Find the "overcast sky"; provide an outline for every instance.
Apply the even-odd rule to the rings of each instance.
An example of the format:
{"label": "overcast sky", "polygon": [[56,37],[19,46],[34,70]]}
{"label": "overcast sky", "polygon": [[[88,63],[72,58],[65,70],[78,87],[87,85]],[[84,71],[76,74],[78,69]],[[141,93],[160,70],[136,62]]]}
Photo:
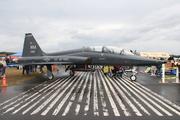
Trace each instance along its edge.
{"label": "overcast sky", "polygon": [[140,52],[165,52],[172,54],[180,55],[180,0],[0,0],[0,51],[15,52],[22,52],[25,33],[32,33],[44,52],[53,52],[83,47],[104,45],[115,46],[129,50],[131,49]]}

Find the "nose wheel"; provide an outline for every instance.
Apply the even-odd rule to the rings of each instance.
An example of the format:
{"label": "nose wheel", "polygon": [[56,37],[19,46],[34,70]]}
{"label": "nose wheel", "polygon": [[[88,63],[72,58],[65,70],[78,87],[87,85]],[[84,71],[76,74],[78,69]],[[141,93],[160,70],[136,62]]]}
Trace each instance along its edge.
{"label": "nose wheel", "polygon": [[136,81],[137,79],[136,75],[131,75],[130,77],[130,81]]}

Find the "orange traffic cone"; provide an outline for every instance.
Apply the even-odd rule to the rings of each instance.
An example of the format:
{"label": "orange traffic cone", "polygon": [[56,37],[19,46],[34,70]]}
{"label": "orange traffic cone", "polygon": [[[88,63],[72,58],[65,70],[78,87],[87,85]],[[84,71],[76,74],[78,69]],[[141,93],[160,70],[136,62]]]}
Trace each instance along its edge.
{"label": "orange traffic cone", "polygon": [[3,80],[3,85],[1,86],[9,86],[6,84],[6,80],[5,75],[4,73]]}

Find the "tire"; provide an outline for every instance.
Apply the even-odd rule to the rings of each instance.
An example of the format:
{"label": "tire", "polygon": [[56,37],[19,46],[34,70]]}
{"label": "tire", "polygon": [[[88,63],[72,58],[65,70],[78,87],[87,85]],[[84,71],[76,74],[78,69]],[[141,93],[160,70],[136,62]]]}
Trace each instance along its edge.
{"label": "tire", "polygon": [[130,78],[131,81],[136,81],[137,79],[138,78],[134,75],[131,75]]}
{"label": "tire", "polygon": [[116,77],[119,78],[122,76],[119,74],[115,74]]}
{"label": "tire", "polygon": [[50,80],[54,79],[54,75],[53,74],[49,77],[47,78]]}
{"label": "tire", "polygon": [[74,76],[74,71],[71,70],[70,72],[70,76]]}

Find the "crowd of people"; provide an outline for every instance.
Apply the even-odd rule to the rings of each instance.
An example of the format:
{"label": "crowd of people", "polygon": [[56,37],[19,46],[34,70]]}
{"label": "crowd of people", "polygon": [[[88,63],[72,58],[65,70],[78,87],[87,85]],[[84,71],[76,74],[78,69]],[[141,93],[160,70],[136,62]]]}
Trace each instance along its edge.
{"label": "crowd of people", "polygon": [[[26,70],[26,74],[28,75],[30,73],[36,73],[37,71],[37,67],[39,66],[35,65],[25,65],[24,64],[22,73],[24,76]],[[44,73],[43,69],[43,65],[41,65],[40,67],[39,65],[40,72],[38,73]]]}
{"label": "crowd of people", "polygon": [[[1,58],[0,56],[0,70],[1,74],[0,75],[1,75],[0,80],[3,76],[4,77],[6,69],[7,68],[8,68],[7,64],[9,63],[9,60],[4,57]],[[39,66],[36,65],[25,65],[21,68],[23,68],[22,73],[24,75],[26,71],[27,76],[29,73],[33,73],[37,72],[37,67]],[[41,65],[39,67],[40,71],[39,73],[44,73],[43,68],[45,66]]]}
{"label": "crowd of people", "polygon": [[[151,75],[149,76],[161,76],[161,72],[162,64],[157,65],[159,66],[151,66]],[[174,57],[171,55],[168,59],[169,62],[173,62],[172,67],[174,67],[178,65],[179,61],[179,60],[174,61]],[[158,60],[165,60],[162,58],[158,58]],[[153,59],[155,59],[154,57]],[[147,68],[147,67],[146,66],[146,68]]]}

